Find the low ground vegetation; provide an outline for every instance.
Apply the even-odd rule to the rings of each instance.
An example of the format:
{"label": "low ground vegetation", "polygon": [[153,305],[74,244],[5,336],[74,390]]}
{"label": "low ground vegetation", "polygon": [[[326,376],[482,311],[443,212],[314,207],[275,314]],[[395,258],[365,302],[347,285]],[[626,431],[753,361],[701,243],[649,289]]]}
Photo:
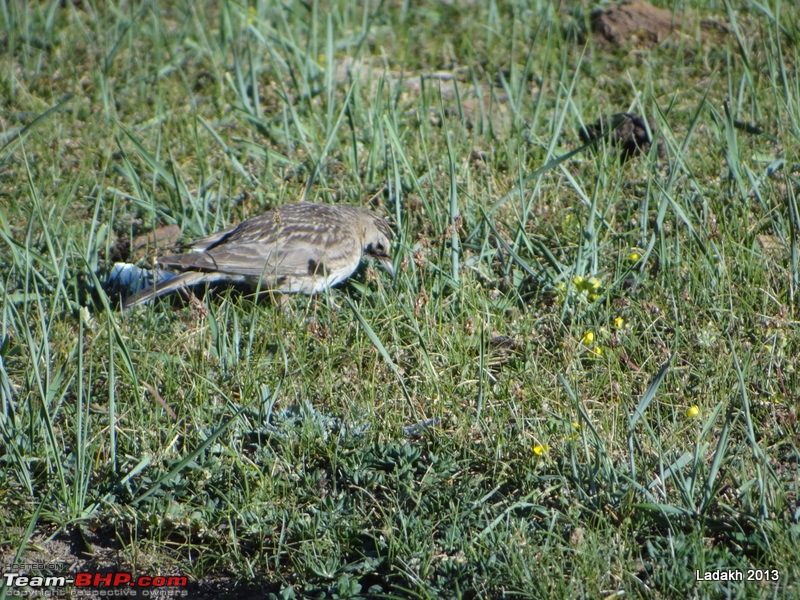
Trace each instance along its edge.
{"label": "low ground vegetation", "polygon": [[[683,2],[665,31],[602,35],[589,2],[189,2],[79,2],[1,3],[0,125],[0,562],[62,562],[74,569],[189,575],[192,597],[612,597],[788,597],[798,593],[798,285],[800,278],[797,141],[800,130],[800,11],[789,2]],[[161,249],[196,238],[283,203],[301,200],[370,206],[394,221],[396,278],[367,264],[349,283],[316,298],[292,297],[285,306],[225,288],[187,301],[163,302],[124,313],[105,278],[118,260],[146,266]],[[646,142],[627,149],[609,130],[623,112]],[[742,572],[746,581],[697,581],[698,576]]]}

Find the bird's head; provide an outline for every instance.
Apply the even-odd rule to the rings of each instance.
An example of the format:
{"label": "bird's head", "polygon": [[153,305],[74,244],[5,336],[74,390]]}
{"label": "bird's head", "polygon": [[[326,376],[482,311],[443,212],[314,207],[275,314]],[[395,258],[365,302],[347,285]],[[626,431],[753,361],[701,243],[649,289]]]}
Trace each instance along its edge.
{"label": "bird's head", "polygon": [[364,255],[372,258],[378,260],[391,275],[395,275],[390,252],[392,232],[388,222],[384,218],[376,217],[371,215],[367,220],[365,230]]}

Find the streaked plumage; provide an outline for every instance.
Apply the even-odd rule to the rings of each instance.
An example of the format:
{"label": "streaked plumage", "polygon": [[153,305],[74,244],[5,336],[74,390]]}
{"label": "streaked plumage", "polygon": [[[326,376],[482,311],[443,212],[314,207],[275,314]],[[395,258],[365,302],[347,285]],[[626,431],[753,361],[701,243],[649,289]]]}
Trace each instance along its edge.
{"label": "streaked plumage", "polygon": [[389,250],[392,234],[387,221],[367,209],[353,207],[300,202],[279,207],[194,242],[189,253],[164,256],[157,259],[158,264],[184,272],[170,280],[150,287],[126,299],[123,309],[145,303],[179,289],[203,283],[225,282],[246,284],[266,292],[315,294],[346,279],[357,269],[363,256],[376,258],[393,274]]}

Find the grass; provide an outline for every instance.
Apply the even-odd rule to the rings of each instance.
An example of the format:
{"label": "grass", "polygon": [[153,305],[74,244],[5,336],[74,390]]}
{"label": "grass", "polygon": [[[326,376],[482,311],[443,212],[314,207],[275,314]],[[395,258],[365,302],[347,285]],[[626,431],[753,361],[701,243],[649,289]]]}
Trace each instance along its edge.
{"label": "grass", "polygon": [[[612,597],[795,597],[798,591],[797,290],[800,282],[797,137],[800,126],[797,9],[789,3],[683,2],[688,21],[653,50],[607,47],[587,33],[591,6],[530,2],[309,3],[55,2],[0,4],[2,135],[0,139],[0,562],[65,562],[79,568],[189,575],[192,597]],[[118,249],[161,224],[178,224],[186,241],[283,203],[302,199],[370,206],[392,216],[397,234],[395,280],[370,265],[344,286],[318,298],[291,297],[288,310],[226,291],[180,309],[164,303],[122,315],[102,285]],[[652,118],[665,156],[654,151],[623,163],[606,141],[577,152],[580,126],[627,109]],[[697,582],[696,573],[752,569],[778,573],[778,581]]]}

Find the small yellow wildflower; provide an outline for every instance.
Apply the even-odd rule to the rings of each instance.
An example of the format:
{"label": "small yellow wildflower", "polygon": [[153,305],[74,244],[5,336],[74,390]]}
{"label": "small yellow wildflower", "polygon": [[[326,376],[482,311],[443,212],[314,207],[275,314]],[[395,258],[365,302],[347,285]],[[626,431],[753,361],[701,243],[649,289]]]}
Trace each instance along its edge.
{"label": "small yellow wildflower", "polygon": [[601,357],[603,353],[602,349],[603,348],[599,346],[591,349],[590,350],[591,353],[598,357]]}
{"label": "small yellow wildflower", "polygon": [[625,320],[621,317],[616,317],[613,322],[616,329],[620,329],[623,325]]}
{"label": "small yellow wildflower", "polygon": [[587,281],[592,290],[598,290],[601,286],[601,282],[595,277],[590,277]]}
{"label": "small yellow wildflower", "polygon": [[600,296],[600,294],[594,293],[590,293],[587,297],[590,302],[595,302]]}
{"label": "small yellow wildflower", "polygon": [[583,334],[582,340],[584,344],[589,345],[594,342],[595,338],[595,335],[593,331],[588,331]]}
{"label": "small yellow wildflower", "polygon": [[533,453],[538,456],[542,455],[550,450],[550,448],[548,444],[538,444],[533,447]]}
{"label": "small yellow wildflower", "polygon": [[691,418],[695,418],[699,415],[700,411],[699,407],[697,405],[693,405],[686,411],[687,417]]}
{"label": "small yellow wildflower", "polygon": [[629,253],[627,258],[632,262],[636,262],[640,260],[641,256],[638,252],[634,251],[633,251]]}
{"label": "small yellow wildflower", "polygon": [[584,282],[584,277],[578,275],[573,278],[573,283],[576,287],[580,288],[583,286]]}

